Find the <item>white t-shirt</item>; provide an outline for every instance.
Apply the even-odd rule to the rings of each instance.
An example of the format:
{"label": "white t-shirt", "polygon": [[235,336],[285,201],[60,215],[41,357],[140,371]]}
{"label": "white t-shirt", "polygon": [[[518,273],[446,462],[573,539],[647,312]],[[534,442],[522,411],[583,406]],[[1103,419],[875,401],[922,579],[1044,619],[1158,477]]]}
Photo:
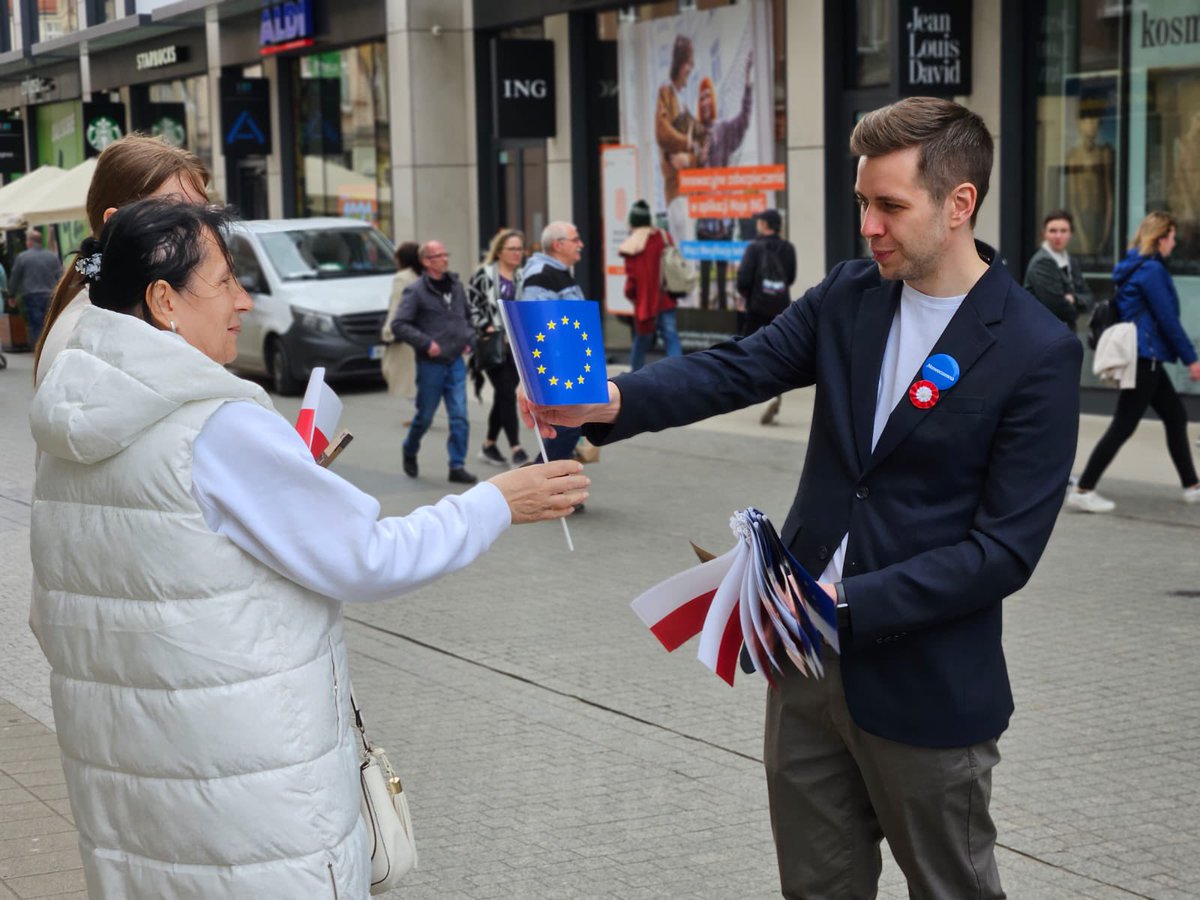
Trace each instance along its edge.
{"label": "white t-shirt", "polygon": [[[895,314],[884,350],[878,384],[871,447],[875,447],[896,405],[905,400],[909,388],[948,324],[966,296],[934,297],[921,293],[907,284],[903,285],[899,306]],[[849,537],[846,533],[819,580],[828,583],[840,582]]]}
{"label": "white t-shirt", "polygon": [[466,565],[482,554],[511,523],[511,512],[499,489],[487,482],[400,517],[379,518],[380,503],[332,472],[317,466],[296,431],[284,418],[252,402],[228,402],[208,419],[193,445],[192,492],[211,531],[225,535],[257,560],[308,589],[345,602],[389,599]]}

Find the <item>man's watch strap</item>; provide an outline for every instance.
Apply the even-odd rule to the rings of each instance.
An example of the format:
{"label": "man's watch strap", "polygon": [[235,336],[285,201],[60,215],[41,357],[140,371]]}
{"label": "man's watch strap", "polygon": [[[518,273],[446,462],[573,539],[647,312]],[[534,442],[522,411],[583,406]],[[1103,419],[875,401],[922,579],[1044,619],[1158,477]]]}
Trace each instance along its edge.
{"label": "man's watch strap", "polygon": [[852,631],[850,607],[846,598],[843,585],[840,581],[835,584],[836,598],[836,611],[839,636],[849,637]]}

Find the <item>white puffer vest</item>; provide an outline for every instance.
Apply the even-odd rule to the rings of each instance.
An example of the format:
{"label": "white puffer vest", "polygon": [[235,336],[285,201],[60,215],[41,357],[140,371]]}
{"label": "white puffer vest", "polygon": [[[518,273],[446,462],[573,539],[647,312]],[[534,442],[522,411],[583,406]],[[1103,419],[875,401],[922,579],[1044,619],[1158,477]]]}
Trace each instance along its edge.
{"label": "white puffer vest", "polygon": [[235,377],[181,340],[130,317],[90,308],[37,391],[31,410],[31,426],[42,455],[36,478],[31,533],[35,577],[31,625],[52,667],[53,708],[73,816],[78,827],[89,893],[92,898],[256,898],[367,898],[370,860],[359,815],[357,756],[347,715],[349,682],[340,603],[301,588],[209,530],[191,492],[192,443],[208,417],[226,401],[247,399],[272,408],[262,388]]}

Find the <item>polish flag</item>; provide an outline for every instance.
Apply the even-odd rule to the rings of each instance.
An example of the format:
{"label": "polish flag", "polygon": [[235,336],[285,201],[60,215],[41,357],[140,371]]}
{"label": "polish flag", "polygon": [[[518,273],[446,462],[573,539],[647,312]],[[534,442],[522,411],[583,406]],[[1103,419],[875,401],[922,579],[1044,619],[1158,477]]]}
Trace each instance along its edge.
{"label": "polish flag", "polygon": [[319,459],[335,434],[342,411],[342,403],[338,397],[324,381],[325,368],[321,367],[313,368],[296,423],[296,428],[304,442],[310,449],[315,459]]}

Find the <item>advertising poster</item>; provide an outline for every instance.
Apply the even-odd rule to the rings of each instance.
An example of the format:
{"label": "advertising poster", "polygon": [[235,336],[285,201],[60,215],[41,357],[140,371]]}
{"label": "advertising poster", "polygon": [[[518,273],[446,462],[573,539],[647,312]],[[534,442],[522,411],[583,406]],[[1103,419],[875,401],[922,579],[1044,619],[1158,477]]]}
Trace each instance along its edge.
{"label": "advertising poster", "polygon": [[602,224],[605,279],[605,302],[608,313],[633,314],[633,306],[624,294],[625,274],[624,261],[617,250],[630,233],[628,222],[629,210],[637,195],[637,149],[629,145],[607,145],[601,148],[601,169],[603,204]]}
{"label": "advertising poster", "polygon": [[[622,144],[635,146],[639,162],[636,199],[646,199],[658,223],[666,228],[689,259],[739,260],[745,237],[754,234],[748,218],[758,209],[775,206],[774,191],[758,192],[759,196],[728,197],[748,191],[685,191],[680,181],[697,169],[731,170],[774,165],[773,71],[770,4],[764,0],[752,1],[639,22],[622,22],[618,36],[618,69]],[[707,290],[687,299],[682,306],[707,306]],[[724,280],[726,266],[719,267],[717,278]]]}

